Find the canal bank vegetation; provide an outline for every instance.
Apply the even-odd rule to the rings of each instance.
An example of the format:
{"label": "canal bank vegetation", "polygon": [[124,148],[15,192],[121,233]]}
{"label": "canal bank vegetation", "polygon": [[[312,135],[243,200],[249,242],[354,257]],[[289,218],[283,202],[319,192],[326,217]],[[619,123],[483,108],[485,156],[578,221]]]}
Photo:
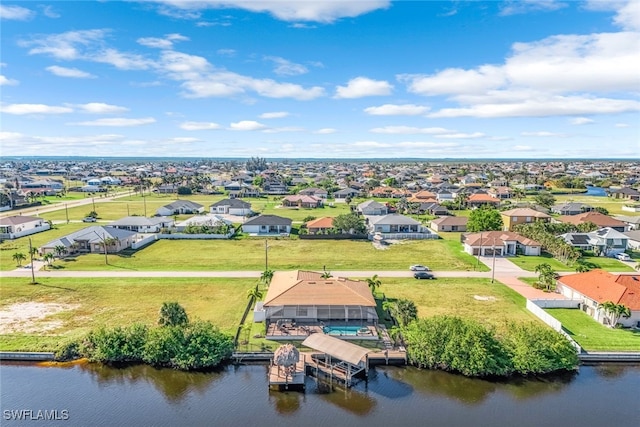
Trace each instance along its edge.
{"label": "canal bank vegetation", "polygon": [[446,315],[420,319],[401,329],[407,348],[409,362],[418,367],[456,372],[466,376],[479,377],[546,374],[551,372],[575,370],[578,365],[578,358],[574,347],[562,336],[543,325],[532,322],[522,323],[510,323],[498,333],[495,328],[489,327],[475,320]]}
{"label": "canal bank vegetation", "polygon": [[89,332],[85,337],[63,344],[56,353],[56,360],[67,360],[85,358],[92,362],[98,362],[107,364],[144,363],[159,367],[166,367],[183,370],[198,370],[216,367],[231,356],[233,349],[233,340],[231,336],[222,332],[209,321],[189,321],[185,311],[177,302],[163,303],[158,322],[159,326],[153,327],[138,323],[125,327],[100,327]]}

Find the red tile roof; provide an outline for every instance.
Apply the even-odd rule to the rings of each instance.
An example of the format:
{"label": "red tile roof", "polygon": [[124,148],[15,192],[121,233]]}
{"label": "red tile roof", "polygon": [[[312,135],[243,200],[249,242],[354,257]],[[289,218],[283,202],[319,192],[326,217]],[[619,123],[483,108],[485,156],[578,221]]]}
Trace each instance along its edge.
{"label": "red tile roof", "polygon": [[321,218],[315,219],[307,222],[306,224],[307,228],[311,229],[316,228],[332,228],[333,226],[333,218],[331,217],[323,217]]}
{"label": "red tile roof", "polygon": [[577,291],[591,299],[599,303],[603,303],[607,301],[611,301],[617,304],[622,304],[633,310],[640,310],[640,275],[615,275],[600,269],[596,269],[588,272],[562,276],[558,281],[562,284],[567,286]]}
{"label": "red tile roof", "polygon": [[618,220],[611,217],[595,211],[590,211],[574,215],[564,215],[557,218],[561,222],[573,224],[579,224],[589,222],[591,222],[600,227],[623,227],[627,225],[623,222]]}
{"label": "red tile roof", "polygon": [[525,246],[541,246],[541,244],[533,240],[514,232],[502,231],[486,231],[481,233],[472,233],[464,235],[464,243],[472,247],[479,246],[490,246],[494,244],[494,238],[495,240],[495,244],[499,245],[503,245],[508,241],[516,241]]}

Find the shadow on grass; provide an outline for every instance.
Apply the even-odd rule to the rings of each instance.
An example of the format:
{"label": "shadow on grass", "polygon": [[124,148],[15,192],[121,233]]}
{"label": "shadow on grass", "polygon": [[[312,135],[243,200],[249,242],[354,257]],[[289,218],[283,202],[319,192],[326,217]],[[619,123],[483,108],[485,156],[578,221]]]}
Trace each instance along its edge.
{"label": "shadow on grass", "polygon": [[75,289],[67,288],[62,286],[58,286],[50,285],[40,282],[36,282],[35,284],[41,286],[51,288],[60,289],[74,292],[78,291]]}

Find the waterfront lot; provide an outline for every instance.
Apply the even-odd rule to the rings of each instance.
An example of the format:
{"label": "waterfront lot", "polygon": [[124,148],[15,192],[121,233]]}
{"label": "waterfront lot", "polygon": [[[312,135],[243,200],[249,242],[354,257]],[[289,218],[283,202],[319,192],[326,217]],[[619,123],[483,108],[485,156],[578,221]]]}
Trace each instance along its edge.
{"label": "waterfront lot", "polygon": [[[536,266],[543,263],[549,264],[555,271],[562,272],[575,272],[576,266],[571,267],[565,264],[545,253],[541,256],[520,256],[510,257],[509,260],[523,269],[529,271],[535,271]],[[631,266],[614,258],[606,257],[585,256],[580,259],[592,268],[597,268],[606,270],[612,272],[633,272],[634,270]]]}
{"label": "waterfront lot", "polygon": [[[103,278],[65,279],[43,278],[38,280],[39,284],[32,286],[27,278],[3,278],[0,287],[2,298],[0,309],[3,318],[0,350],[34,351],[54,349],[57,344],[66,339],[80,337],[91,329],[102,325],[111,326],[125,326],[138,321],[152,326],[157,320],[160,307],[164,301],[176,301],[183,305],[191,319],[209,320],[226,332],[234,334],[247,303],[246,291],[256,284],[254,279],[179,278]],[[16,323],[4,318],[13,304],[26,304],[19,306],[24,311],[38,303],[41,308],[61,308],[57,313],[37,320],[37,312],[31,314],[31,319]]]}
{"label": "waterfront lot", "polygon": [[640,331],[627,329],[613,329],[600,324],[581,310],[575,309],[546,309],[546,311],[557,319],[562,323],[563,327],[571,336],[576,341],[587,351],[640,351]]}
{"label": "waterfront lot", "polygon": [[[453,270],[472,271],[479,268],[483,271],[489,270],[483,265],[478,267],[474,258],[462,252],[455,242],[442,240],[412,241],[391,245],[385,250],[376,249],[370,241],[357,241],[305,240],[281,238],[268,240],[268,250],[265,252],[265,239],[245,238],[236,240],[159,240],[138,251],[126,251],[108,256],[109,264],[105,265],[104,254],[89,254],[55,261],[57,268],[86,271],[97,270],[123,270],[148,271],[175,270],[179,271],[192,270],[202,271],[211,270],[242,270],[263,271],[267,262],[269,269],[303,269],[322,270],[325,265],[328,270],[407,270],[410,264],[422,263],[435,270]],[[9,261],[12,255],[7,252],[6,256]]]}

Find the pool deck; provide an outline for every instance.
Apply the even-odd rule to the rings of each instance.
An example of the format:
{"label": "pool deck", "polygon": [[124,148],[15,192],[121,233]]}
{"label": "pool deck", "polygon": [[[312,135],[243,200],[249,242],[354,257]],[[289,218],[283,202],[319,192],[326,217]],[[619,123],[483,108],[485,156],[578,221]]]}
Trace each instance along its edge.
{"label": "pool deck", "polygon": [[[289,324],[279,326],[275,323],[270,323],[267,330],[266,339],[275,340],[303,340],[311,334],[316,333],[324,334],[323,326],[321,325],[303,324],[294,326]],[[371,325],[365,326],[358,326],[358,328],[367,328],[368,332],[364,333],[359,333],[352,335],[328,334],[330,335],[343,338],[343,339],[366,340],[378,340],[379,338],[378,333],[375,326]],[[340,326],[334,325],[335,328],[340,328]],[[324,325],[330,327],[332,325]]]}

